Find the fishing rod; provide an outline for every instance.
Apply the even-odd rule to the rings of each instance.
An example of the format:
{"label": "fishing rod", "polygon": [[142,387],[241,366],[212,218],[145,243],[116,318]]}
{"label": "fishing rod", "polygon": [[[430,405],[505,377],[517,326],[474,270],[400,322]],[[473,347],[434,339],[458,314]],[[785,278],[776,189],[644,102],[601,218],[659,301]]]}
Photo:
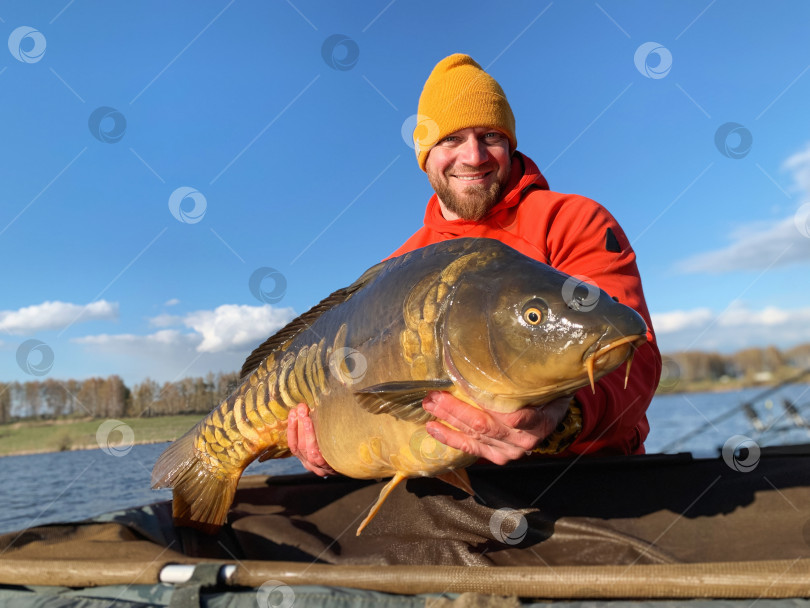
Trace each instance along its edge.
{"label": "fishing rod", "polygon": [[794,383],[810,374],[810,368],[805,368],[803,371],[763,391],[751,399],[735,406],[713,419],[708,421],[708,425],[703,425],[687,433],[676,440],[668,444],[661,449],[661,453],[665,453],[676,448],[682,444],[705,432],[708,428],[724,421],[739,413],[740,410],[747,411],[753,410],[753,403],[762,399],[778,391],[786,385]]}
{"label": "fishing rod", "polygon": [[[761,441],[765,438],[778,437],[799,430],[803,430],[810,438],[810,424],[802,415],[801,410],[805,410],[808,404],[798,405],[785,398],[782,401],[783,414],[779,416],[761,430],[757,428],[758,434],[754,437],[756,441]],[[787,418],[789,422],[776,426],[783,417]]]}

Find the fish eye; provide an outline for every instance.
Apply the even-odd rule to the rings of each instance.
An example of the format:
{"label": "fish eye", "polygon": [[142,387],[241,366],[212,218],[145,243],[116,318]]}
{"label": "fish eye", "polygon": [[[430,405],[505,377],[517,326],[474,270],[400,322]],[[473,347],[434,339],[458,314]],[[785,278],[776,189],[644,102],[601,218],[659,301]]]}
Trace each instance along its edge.
{"label": "fish eye", "polygon": [[526,308],[523,312],[523,317],[526,322],[533,326],[539,325],[544,319],[543,311],[536,306],[531,306]]}

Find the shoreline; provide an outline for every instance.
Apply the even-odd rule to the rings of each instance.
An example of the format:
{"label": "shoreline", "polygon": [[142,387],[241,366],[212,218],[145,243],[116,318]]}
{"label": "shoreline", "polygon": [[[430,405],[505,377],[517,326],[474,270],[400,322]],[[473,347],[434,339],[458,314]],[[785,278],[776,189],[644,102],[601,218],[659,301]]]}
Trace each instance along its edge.
{"label": "shoreline", "polygon": [[196,425],[204,415],[198,414],[184,414],[160,417],[108,419],[66,418],[51,420],[20,420],[0,426],[0,457],[99,449],[109,446],[111,450],[124,450],[129,446],[168,442],[176,440]]}
{"label": "shoreline", "polygon": [[[124,435],[119,429],[120,425],[115,425],[99,439],[100,426],[110,419],[76,418],[65,418],[49,420],[18,420],[0,425],[0,459],[7,456],[22,456],[73,451],[102,450],[101,442],[116,450],[124,449],[124,445],[145,445],[170,442],[179,438],[198,423],[205,413],[198,413],[138,418],[122,418],[116,421],[127,427]],[[714,383],[708,386],[676,382],[673,386],[659,386],[654,397],[669,397],[680,394],[710,393],[721,394],[750,389],[766,392],[779,386],[781,381],[759,383]],[[809,384],[803,381],[796,384]]]}
{"label": "shoreline", "polygon": [[[101,450],[102,448],[97,444],[88,444],[82,445],[72,446],[66,449],[49,449],[27,450],[16,451],[7,453],[0,453],[0,459],[7,457],[22,456],[67,452],[80,451]],[[155,440],[146,440],[133,442],[130,447],[138,445],[148,445],[160,443],[171,443],[174,439],[157,439]],[[122,446],[114,446],[116,449]]]}
{"label": "shoreline", "polygon": [[753,389],[758,390],[762,392],[782,386],[793,384],[810,384],[810,381],[800,381],[792,382],[790,378],[777,378],[772,381],[766,382],[757,382],[735,383],[732,381],[722,383],[718,382],[704,385],[698,382],[687,384],[684,386],[679,386],[680,382],[676,382],[674,386],[670,387],[659,385],[654,394],[655,396],[702,393],[725,393]]}

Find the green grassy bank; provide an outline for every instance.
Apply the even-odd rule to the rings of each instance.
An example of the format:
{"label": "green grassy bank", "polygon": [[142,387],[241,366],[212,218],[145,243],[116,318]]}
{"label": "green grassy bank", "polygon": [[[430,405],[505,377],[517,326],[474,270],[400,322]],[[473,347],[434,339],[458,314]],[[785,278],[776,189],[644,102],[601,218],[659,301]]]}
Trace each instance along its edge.
{"label": "green grassy bank", "polygon": [[[107,421],[100,419],[80,419],[82,420],[28,421],[0,425],[0,456],[20,454],[63,451],[78,449],[99,449],[97,436],[100,426]],[[107,434],[106,428],[101,433],[112,448],[126,441],[134,441],[135,444],[171,441],[179,437],[200,420],[203,416],[199,414],[192,415],[168,416],[148,418],[124,418],[120,420],[130,428],[132,433],[125,427],[111,428]],[[108,423],[108,427],[114,426]]]}

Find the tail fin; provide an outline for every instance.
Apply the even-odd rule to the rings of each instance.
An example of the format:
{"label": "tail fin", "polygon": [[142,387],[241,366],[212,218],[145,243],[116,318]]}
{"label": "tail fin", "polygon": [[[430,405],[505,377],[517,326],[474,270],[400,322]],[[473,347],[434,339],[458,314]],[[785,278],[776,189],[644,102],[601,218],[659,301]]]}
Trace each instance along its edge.
{"label": "tail fin", "polygon": [[197,425],[190,431],[170,445],[157,460],[152,472],[152,489],[173,487],[173,517],[176,525],[190,526],[209,534],[215,534],[225,521],[228,511],[233,500],[241,472],[234,474],[223,468],[213,468],[210,462],[200,459],[206,454],[200,454],[194,444],[197,433]]}

